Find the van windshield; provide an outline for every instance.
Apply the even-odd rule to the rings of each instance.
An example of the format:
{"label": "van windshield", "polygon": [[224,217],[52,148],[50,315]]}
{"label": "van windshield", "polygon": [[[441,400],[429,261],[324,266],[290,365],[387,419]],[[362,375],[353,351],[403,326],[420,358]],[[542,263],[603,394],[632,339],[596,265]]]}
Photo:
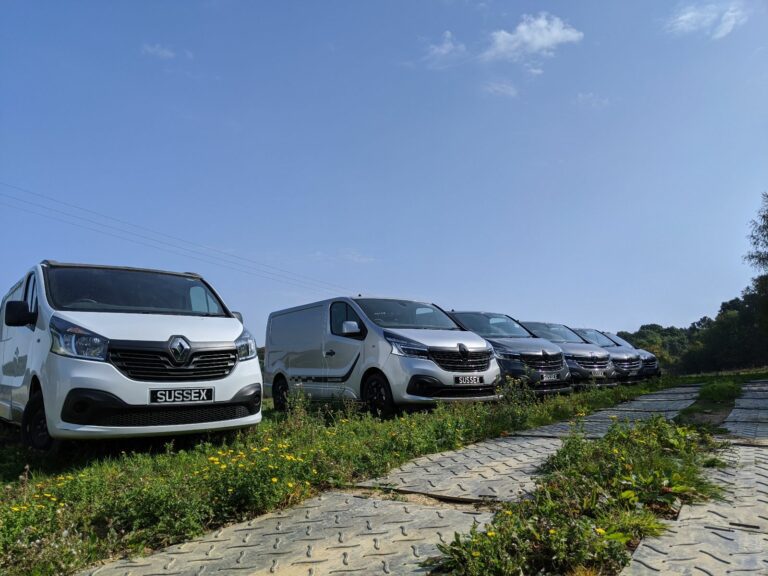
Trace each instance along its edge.
{"label": "van windshield", "polygon": [[401,300],[363,298],[355,300],[370,320],[382,327],[390,328],[411,329],[460,330],[453,320],[438,308],[430,304]]}
{"label": "van windshield", "polygon": [[604,333],[608,337],[618,345],[630,348],[635,348],[635,346],[626,340],[613,333]]}
{"label": "van windshield", "polygon": [[536,322],[524,322],[525,326],[538,337],[543,338],[555,343],[585,343],[585,340],[573,331],[564,325]]}
{"label": "van windshield", "polygon": [[589,342],[605,348],[610,347],[617,347],[616,343],[595,329],[577,329],[576,331]]}
{"label": "van windshield", "polygon": [[201,279],[195,277],[150,271],[110,268],[55,266],[45,268],[46,286],[50,303],[54,309],[70,311],[128,313],[227,317],[228,313],[220,300]]}
{"label": "van windshield", "polygon": [[518,323],[508,316],[501,314],[470,312],[459,312],[454,314],[454,317],[468,329],[485,338],[532,338],[531,334]]}

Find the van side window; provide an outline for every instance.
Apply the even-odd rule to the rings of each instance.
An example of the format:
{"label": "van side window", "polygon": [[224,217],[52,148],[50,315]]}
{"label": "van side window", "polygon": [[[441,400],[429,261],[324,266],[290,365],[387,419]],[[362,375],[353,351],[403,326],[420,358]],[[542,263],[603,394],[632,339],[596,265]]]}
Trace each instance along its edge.
{"label": "van side window", "polygon": [[[356,312],[346,302],[335,302],[331,305],[330,312],[330,317],[331,333],[335,335],[355,338],[360,340],[365,334],[365,327]],[[351,336],[342,334],[342,327],[344,321],[355,321],[361,329],[361,334]]]}
{"label": "van side window", "polygon": [[25,302],[27,303],[29,310],[33,313],[37,311],[38,304],[36,276],[33,274],[29,276],[26,288],[25,295]]}
{"label": "van side window", "polygon": [[221,308],[202,286],[194,286],[189,289],[190,305],[191,309],[193,312],[205,314],[221,314],[222,312]]}

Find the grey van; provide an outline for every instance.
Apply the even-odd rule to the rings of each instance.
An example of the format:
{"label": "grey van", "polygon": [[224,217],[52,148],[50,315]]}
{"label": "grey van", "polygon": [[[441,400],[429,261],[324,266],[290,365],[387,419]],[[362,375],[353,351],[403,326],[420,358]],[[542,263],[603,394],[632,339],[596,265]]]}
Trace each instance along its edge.
{"label": "grey van", "polygon": [[587,328],[577,328],[573,330],[588,341],[605,349],[610,355],[616,374],[616,378],[620,381],[627,383],[637,382],[640,378],[640,374],[642,367],[640,355],[632,348],[620,345],[615,342],[604,333],[595,329]]}
{"label": "grey van", "polygon": [[525,379],[529,387],[539,394],[572,392],[571,376],[561,348],[550,341],[537,337],[508,315],[496,313],[461,311],[450,311],[449,316],[465,329],[470,330],[486,339],[493,347],[503,378]]}
{"label": "grey van", "polygon": [[315,400],[338,398],[362,400],[375,412],[384,415],[392,413],[397,405],[430,405],[438,401],[495,400],[500,382],[500,371],[491,347],[483,338],[460,327],[440,308],[432,304],[396,299],[339,297],[272,313],[268,320],[265,345],[265,390],[273,396],[276,408],[284,410],[289,392],[299,390]]}
{"label": "grey van", "polygon": [[584,385],[591,381],[597,385],[603,387],[616,385],[614,368],[609,355],[604,349],[588,342],[570,328],[562,324],[526,321],[521,323],[531,332],[540,338],[546,339],[556,344],[562,348],[575,386]]}
{"label": "grey van", "polygon": [[646,379],[661,376],[661,371],[658,359],[654,354],[644,349],[636,348],[633,344],[613,333],[607,332],[603,332],[603,334],[619,345],[634,350],[640,356],[642,364],[640,375],[641,378]]}

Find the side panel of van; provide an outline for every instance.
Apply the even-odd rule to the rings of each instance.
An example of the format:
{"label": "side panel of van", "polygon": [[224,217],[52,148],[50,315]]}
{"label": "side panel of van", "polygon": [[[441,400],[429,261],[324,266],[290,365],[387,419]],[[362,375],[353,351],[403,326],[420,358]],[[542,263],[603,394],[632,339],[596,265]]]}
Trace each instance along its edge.
{"label": "side panel of van", "polygon": [[0,315],[0,418],[11,419],[12,390],[21,381],[18,375],[20,370],[22,379],[25,370],[27,353],[25,348],[23,354],[24,369],[20,368],[22,355],[17,336],[21,330],[30,331],[27,327],[18,328],[5,326],[5,308],[8,301],[22,300],[24,295],[25,280],[15,285],[2,301],[2,311]]}
{"label": "side panel of van", "polygon": [[291,389],[298,387],[313,398],[321,398],[327,396],[325,358],[322,351],[323,329],[327,320],[325,306],[319,305],[273,315],[271,319],[268,334],[266,366],[273,376],[281,372],[286,375]]}

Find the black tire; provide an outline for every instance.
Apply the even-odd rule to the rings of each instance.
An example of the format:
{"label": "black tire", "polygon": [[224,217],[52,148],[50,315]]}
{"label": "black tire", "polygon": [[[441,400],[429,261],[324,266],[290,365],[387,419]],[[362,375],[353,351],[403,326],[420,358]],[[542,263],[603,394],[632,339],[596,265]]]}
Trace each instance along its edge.
{"label": "black tire", "polygon": [[47,425],[43,395],[38,391],[30,397],[24,412],[22,419],[21,435],[23,443],[32,450],[49,453],[53,452],[58,448],[59,442],[50,436]]}
{"label": "black tire", "polygon": [[288,403],[289,389],[286,381],[283,377],[279,377],[274,380],[272,390],[273,402],[275,410],[281,412],[286,412],[288,408]]}
{"label": "black tire", "polygon": [[391,417],[395,414],[396,410],[390,386],[386,378],[381,374],[373,374],[365,380],[363,387],[363,400],[369,411],[373,414],[380,417],[385,418]]}

